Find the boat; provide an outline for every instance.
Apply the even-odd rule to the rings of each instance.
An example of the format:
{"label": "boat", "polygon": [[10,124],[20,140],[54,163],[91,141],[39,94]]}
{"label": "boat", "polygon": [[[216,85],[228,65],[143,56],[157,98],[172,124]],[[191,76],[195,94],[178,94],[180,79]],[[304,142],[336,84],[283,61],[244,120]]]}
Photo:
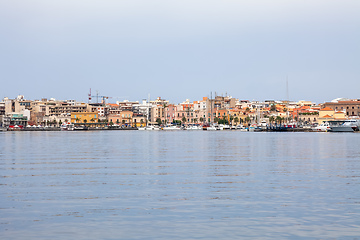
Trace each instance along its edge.
{"label": "boat", "polygon": [[212,126],[209,126],[205,129],[208,131],[213,131],[220,130],[220,128],[219,127],[215,125],[210,125]]}
{"label": "boat", "polygon": [[236,130],[244,131],[248,131],[249,130],[242,125],[238,125],[237,127],[236,125]]}
{"label": "boat", "polygon": [[163,126],[162,130],[181,130],[181,128],[179,126],[175,125],[168,125],[164,127]]}
{"label": "boat", "polygon": [[185,130],[202,130],[203,128],[199,125],[190,125],[186,127],[185,126]]}
{"label": "boat", "polygon": [[62,132],[63,131],[72,131],[76,128],[74,128],[74,124],[70,123],[63,123],[60,128]]}
{"label": "boat", "polygon": [[76,131],[81,131],[88,130],[88,127],[84,126],[75,126],[74,129]]}
{"label": "boat", "polygon": [[332,121],[328,121],[330,125],[330,132],[350,132],[359,131],[360,125],[360,120],[358,119],[348,119],[350,120],[335,121],[337,120]]}
{"label": "boat", "polygon": [[152,131],[156,131],[160,130],[159,126],[153,125],[149,125],[145,127],[143,127],[145,128],[140,130]]}
{"label": "boat", "polygon": [[325,132],[330,131],[330,125],[328,121],[324,122],[317,126],[311,129],[314,131],[321,132]]}
{"label": "boat", "polygon": [[219,126],[220,130],[230,130],[230,126],[226,124],[220,124]]}

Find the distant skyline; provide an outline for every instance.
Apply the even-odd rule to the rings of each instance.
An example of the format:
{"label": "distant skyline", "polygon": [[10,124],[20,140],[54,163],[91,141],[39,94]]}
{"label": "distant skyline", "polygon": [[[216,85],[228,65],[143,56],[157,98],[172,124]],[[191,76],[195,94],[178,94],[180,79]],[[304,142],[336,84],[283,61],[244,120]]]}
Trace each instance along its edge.
{"label": "distant skyline", "polygon": [[220,95],[227,93],[235,98],[251,100],[283,100],[287,98],[286,83],[288,79],[290,101],[306,100],[321,103],[340,97],[351,98],[360,98],[360,0],[319,0],[315,1],[255,0],[250,1],[228,0],[222,1],[206,0],[155,0],[151,1],[91,0],[56,0],[52,1],[38,0],[29,1],[21,0],[8,1],[0,0],[0,97],[14,98],[20,94],[29,99],[54,98],[63,100],[72,99],[86,102],[89,88],[95,96],[97,89],[101,95],[112,97],[109,102],[126,99],[136,101],[147,98],[149,93],[152,100],[158,97],[177,103],[188,99],[195,101],[216,92]]}

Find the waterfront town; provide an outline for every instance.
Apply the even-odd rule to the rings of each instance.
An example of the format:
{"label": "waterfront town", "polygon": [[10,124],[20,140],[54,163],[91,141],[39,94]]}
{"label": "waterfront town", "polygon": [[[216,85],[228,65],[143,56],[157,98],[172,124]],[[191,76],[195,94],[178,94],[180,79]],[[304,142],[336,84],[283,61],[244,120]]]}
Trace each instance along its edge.
{"label": "waterfront town", "polygon": [[194,101],[186,100],[178,104],[172,103],[168,100],[158,97],[154,100],[146,99],[139,101],[132,101],[126,100],[109,103],[109,97],[103,96],[88,96],[88,102],[78,102],[74,100],[59,100],[53,99],[29,100],[20,95],[15,98],[5,97],[0,103],[0,126],[3,130],[58,129],[65,128],[70,125],[77,129],[141,129],[147,126],[156,126],[161,129],[167,126],[197,127],[203,129],[207,126],[214,125],[232,129],[237,129],[241,128],[249,130],[252,125],[254,128],[276,126],[310,129],[330,121],[343,121],[351,119],[358,119],[360,115],[360,99],[352,99],[340,98],[319,104],[308,101],[278,101],[274,100],[258,101],[241,100],[230,96],[220,96],[216,95],[209,97],[203,97],[199,100]]}

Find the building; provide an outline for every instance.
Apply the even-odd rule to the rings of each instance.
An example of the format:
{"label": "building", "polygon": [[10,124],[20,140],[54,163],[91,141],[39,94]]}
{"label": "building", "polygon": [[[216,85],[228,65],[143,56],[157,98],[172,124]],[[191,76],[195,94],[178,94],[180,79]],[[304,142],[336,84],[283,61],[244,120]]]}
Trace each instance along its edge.
{"label": "building", "polygon": [[360,116],[360,100],[356,99],[358,100],[341,101],[327,102],[323,104],[322,103],[322,108],[330,108],[335,111],[345,111],[346,115],[349,116]]}
{"label": "building", "polygon": [[99,119],[99,117],[98,112],[71,112],[71,123],[86,123],[90,124],[93,123],[97,123]]}

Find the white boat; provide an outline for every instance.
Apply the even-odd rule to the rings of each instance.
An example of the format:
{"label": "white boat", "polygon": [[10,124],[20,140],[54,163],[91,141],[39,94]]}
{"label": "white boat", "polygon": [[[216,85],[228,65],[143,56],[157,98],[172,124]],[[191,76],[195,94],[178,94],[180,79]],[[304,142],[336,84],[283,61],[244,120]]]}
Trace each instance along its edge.
{"label": "white boat", "polygon": [[322,123],[316,127],[312,128],[313,131],[324,132],[330,131],[330,126],[329,121],[328,123],[327,121]]}
{"label": "white boat", "polygon": [[162,130],[168,130],[166,131],[171,130],[180,130],[182,129],[178,126],[174,125],[168,125],[164,127],[163,126]]}
{"label": "white boat", "polygon": [[219,127],[215,125],[210,125],[212,126],[209,126],[205,129],[208,131],[213,131],[220,130],[220,128]]}
{"label": "white boat", "polygon": [[63,123],[60,128],[62,132],[63,131],[73,131],[74,129],[74,124],[70,123]]}
{"label": "white boat", "polygon": [[145,130],[150,131],[156,131],[160,130],[159,126],[149,125],[145,127]]}
{"label": "white boat", "polygon": [[190,125],[186,127],[185,126],[185,130],[202,130],[202,127],[199,125]]}
{"label": "white boat", "polygon": [[359,131],[360,125],[360,120],[358,119],[348,119],[350,120],[336,121],[329,121],[330,126],[330,130],[328,131],[335,132],[350,132]]}
{"label": "white boat", "polygon": [[237,127],[236,125],[236,130],[244,131],[248,131],[249,130],[242,125],[238,125]]}
{"label": "white boat", "polygon": [[230,130],[230,126],[226,124],[220,124],[219,126],[220,130]]}

